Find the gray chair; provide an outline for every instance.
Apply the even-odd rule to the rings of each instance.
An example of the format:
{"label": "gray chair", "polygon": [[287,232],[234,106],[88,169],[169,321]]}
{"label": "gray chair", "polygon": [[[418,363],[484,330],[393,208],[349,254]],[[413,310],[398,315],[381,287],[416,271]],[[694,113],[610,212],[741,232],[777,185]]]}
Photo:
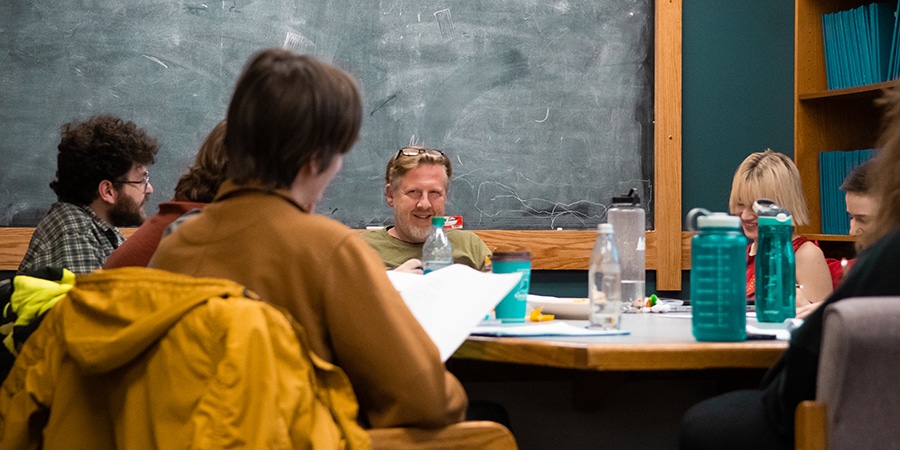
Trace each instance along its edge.
{"label": "gray chair", "polygon": [[807,401],[798,406],[796,417],[796,448],[805,450],[822,449],[900,449],[900,297],[869,297],[846,299],[830,306],[825,311],[822,347],[820,357],[815,401]]}

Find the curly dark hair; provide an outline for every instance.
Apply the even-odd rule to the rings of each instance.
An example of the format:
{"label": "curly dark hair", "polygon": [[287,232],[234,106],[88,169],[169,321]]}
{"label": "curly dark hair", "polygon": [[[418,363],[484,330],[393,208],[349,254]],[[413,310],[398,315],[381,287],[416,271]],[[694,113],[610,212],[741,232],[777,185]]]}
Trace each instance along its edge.
{"label": "curly dark hair", "polygon": [[207,203],[212,202],[220,185],[225,179],[225,170],[227,158],[223,143],[226,129],[226,121],[222,120],[216,125],[203,142],[198,152],[194,163],[185,174],[181,176],[176,185],[175,192],[175,200]]}
{"label": "curly dark hair", "polygon": [[61,139],[58,147],[56,179],[50,185],[59,201],[82,205],[88,205],[98,197],[98,184],[104,180],[115,181],[127,173],[135,163],[149,166],[154,163],[158,149],[157,140],[149,136],[145,130],[137,127],[134,123],[112,115],[96,115],[84,121],[76,120],[63,125],[61,129]]}

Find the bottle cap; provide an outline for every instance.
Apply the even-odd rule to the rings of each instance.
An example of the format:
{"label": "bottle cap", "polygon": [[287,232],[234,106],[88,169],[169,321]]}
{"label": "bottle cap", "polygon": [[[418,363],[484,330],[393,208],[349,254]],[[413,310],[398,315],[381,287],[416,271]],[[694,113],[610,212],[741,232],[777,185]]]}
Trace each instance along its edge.
{"label": "bottle cap", "polygon": [[697,217],[696,221],[698,228],[712,227],[731,228],[740,229],[740,217],[721,212],[717,212]]}
{"label": "bottle cap", "polygon": [[788,214],[783,212],[773,216],[758,216],[758,224],[765,226],[792,226],[792,217]]}
{"label": "bottle cap", "polygon": [[755,201],[752,206],[753,211],[759,216],[769,216],[773,217],[784,214],[785,215],[790,216],[790,212],[786,209],[778,205],[773,200],[762,198]]}
{"label": "bottle cap", "polygon": [[598,233],[612,233],[613,231],[613,225],[608,223],[600,223],[602,224],[598,224]]}
{"label": "bottle cap", "polygon": [[622,196],[614,196],[612,199],[612,204],[616,206],[640,206],[640,196],[636,192],[636,191],[633,187],[629,192],[629,193]]}
{"label": "bottle cap", "polygon": [[433,226],[443,227],[445,222],[445,217],[441,216],[433,216],[431,222]]}

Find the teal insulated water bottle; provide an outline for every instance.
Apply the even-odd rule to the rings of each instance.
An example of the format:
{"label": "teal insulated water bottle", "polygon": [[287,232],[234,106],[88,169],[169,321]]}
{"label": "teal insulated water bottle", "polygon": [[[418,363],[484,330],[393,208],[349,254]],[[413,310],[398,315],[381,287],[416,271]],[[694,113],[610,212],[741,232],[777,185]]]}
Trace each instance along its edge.
{"label": "teal insulated water bottle", "polygon": [[792,244],[793,227],[791,213],[768,200],[760,199],[754,203],[753,207],[758,216],[758,229],[757,252],[755,258],[755,300],[757,320],[763,322],[780,323],[787,319],[795,317],[796,286],[795,279],[795,256]]}
{"label": "teal insulated water bottle", "polygon": [[746,341],[746,257],[745,252],[748,240],[741,231],[740,218],[723,213],[710,213],[706,209],[696,208],[689,212],[688,217],[689,226],[696,217],[696,229],[700,232],[691,239],[690,303],[692,314],[692,329],[694,337],[699,341]]}

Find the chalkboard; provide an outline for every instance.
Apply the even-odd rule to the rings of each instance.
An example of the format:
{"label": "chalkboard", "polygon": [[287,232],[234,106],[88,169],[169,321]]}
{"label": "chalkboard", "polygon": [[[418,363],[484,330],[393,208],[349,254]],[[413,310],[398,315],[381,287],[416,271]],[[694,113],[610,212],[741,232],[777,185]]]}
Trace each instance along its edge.
{"label": "chalkboard", "polygon": [[365,116],[360,141],[344,160],[344,167],[316,211],[354,227],[391,223],[391,212],[383,198],[384,163],[401,147],[411,143],[444,150],[453,160],[454,169],[447,214],[463,215],[467,229],[589,229],[604,220],[611,196],[635,188],[644,195],[650,229],[653,224],[653,0],[562,0],[546,2],[511,0],[337,2],[328,0],[234,1],[209,2],[96,0],[85,2],[7,0],[0,9],[0,226],[34,226],[55,198],[47,184],[54,178],[58,129],[62,123],[100,113],[115,113],[147,129],[162,143],[158,163],[150,169],[155,192],[148,213],[170,197],[179,174],[189,165],[203,137],[224,116],[233,85],[249,55],[264,47],[283,47],[314,55],[348,71],[357,78],[364,98]]}

